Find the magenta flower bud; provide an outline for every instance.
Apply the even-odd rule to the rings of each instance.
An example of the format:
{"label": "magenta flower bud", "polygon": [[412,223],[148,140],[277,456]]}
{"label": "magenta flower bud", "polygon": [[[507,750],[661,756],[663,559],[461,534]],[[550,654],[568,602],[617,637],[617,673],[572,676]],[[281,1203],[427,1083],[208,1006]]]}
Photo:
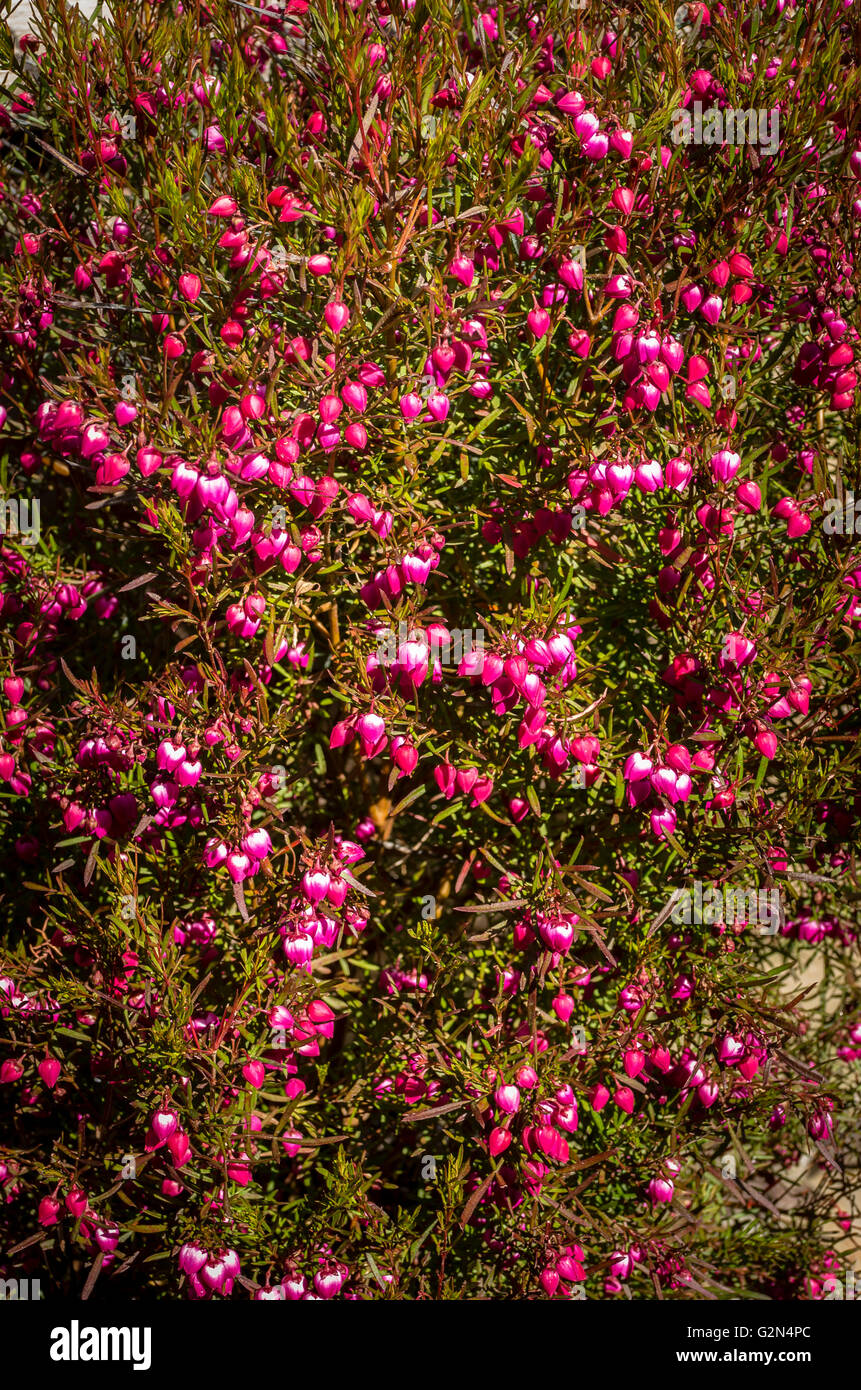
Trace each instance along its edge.
{"label": "magenta flower bud", "polygon": [[653,1204],[668,1203],[672,1201],[674,1190],[673,1184],[669,1179],[661,1177],[655,1177],[650,1180],[647,1188],[648,1194]]}
{"label": "magenta flower bud", "polygon": [[347,508],[354,520],[358,523],[371,524],[374,517],[374,509],[368,498],[362,494],[358,493],[350,497],[347,503]]}
{"label": "magenta flower bud", "polygon": [[506,1114],[513,1114],[518,1111],[520,1104],[520,1092],[517,1086],[510,1084],[502,1084],[497,1089],[494,1095],[494,1101],[499,1110]]}
{"label": "magenta flower bud", "polygon": [[666,485],[677,492],[682,492],[689,485],[693,472],[692,465],[687,461],[678,457],[669,460],[665,472]]}
{"label": "magenta flower bud", "polygon": [[77,401],[63,401],[56,408],[51,423],[51,433],[58,433],[74,432],[80,429],[84,425],[85,413],[83,408]]}
{"label": "magenta flower bud", "polygon": [[199,297],[203,289],[201,277],[194,273],[185,273],[179,276],[178,284],[180,292],[185,299],[190,302],[195,302]]}
{"label": "magenta flower bud", "polygon": [[182,500],[187,500],[194,491],[198,483],[200,475],[198,469],[181,461],[175,467],[171,476],[171,485]]}
{"label": "magenta flower bud", "polygon": [[790,539],[798,538],[808,532],[811,527],[811,518],[804,513],[797,511],[788,520],[786,529],[787,535]]}
{"label": "magenta flower bud", "polygon": [[[629,216],[635,207],[635,191],[627,186],[616,186],[611,197],[611,205],[624,216]],[[623,254],[627,247],[621,248]]]}
{"label": "magenta flower bud", "polygon": [[645,493],[653,492],[663,487],[664,483],[663,471],[659,462],[655,460],[649,460],[638,465],[634,472],[634,480],[640,490]]}
{"label": "magenta flower bud", "polygon": [[762,728],[757,731],[753,739],[754,745],[764,758],[769,760],[773,759],[777,751],[778,743],[776,735],[770,729]]}
{"label": "magenta flower bud", "polygon": [[672,801],[676,800],[677,775],[671,767],[658,767],[651,773],[649,778],[651,786],[658,795],[666,797]]}
{"label": "magenta flower bud", "polygon": [[793,682],[787,698],[794,708],[801,714],[807,714],[809,709],[809,700],[812,684],[806,676],[800,676]]}
{"label": "magenta flower bud", "polygon": [[710,458],[710,467],[716,480],[724,483],[732,481],[739,469],[741,464],[740,455],[733,451],[726,449],[717,452]]}
{"label": "magenta flower bud", "polygon": [[542,1125],[537,1129],[535,1137],[536,1146],[545,1156],[558,1163],[567,1163],[569,1159],[569,1145],[562,1135],[550,1125]]}
{"label": "magenta flower bud", "polygon": [[612,327],[614,334],[627,333],[634,329],[639,321],[639,310],[635,305],[628,303],[620,303],[615,310]]}
{"label": "magenta flower bud", "polygon": [[343,404],[339,397],[332,395],[326,395],[321,400],[319,406],[319,413],[321,418],[325,424],[333,424],[341,414],[343,410]]}
{"label": "magenta flower bud", "polygon": [[159,745],[156,752],[156,764],[160,770],[172,773],[186,758],[186,750],[183,744],[175,744],[169,739],[165,739]]}
{"label": "magenta flower bud", "polygon": [[740,1061],[743,1056],[745,1049],[744,1043],[731,1035],[726,1035],[721,1042],[719,1050],[719,1060],[728,1065],[732,1065]]}
{"label": "magenta flower bud", "polygon": [[204,863],[211,868],[215,868],[226,861],[229,852],[226,844],[220,840],[213,838],[207,841],[204,851]]}
{"label": "magenta flower bud", "polygon": [[757,643],[740,632],[732,631],[724,639],[722,649],[718,659],[718,663],[721,670],[733,670],[749,663],[754,660],[757,652]]}
{"label": "magenta flower bud", "polygon": [[265,1069],[263,1063],[258,1060],[252,1060],[247,1062],[243,1065],[242,1072],[244,1077],[253,1088],[258,1089],[264,1084],[265,1076]]}
{"label": "magenta flower bud", "polygon": [[180,1270],[184,1273],[189,1275],[196,1274],[206,1264],[208,1257],[207,1251],[191,1241],[181,1246],[178,1259]]}
{"label": "magenta flower bud", "polygon": [[453,796],[456,786],[456,769],[449,763],[438,764],[434,771],[434,778],[441,793],[449,800]]}
{"label": "magenta flower bud", "polygon": [[347,898],[349,890],[349,886],[346,880],[340,877],[332,877],[327,893],[327,897],[330,904],[336,908],[341,907]]}
{"label": "magenta flower bud", "polygon": [[629,1115],[633,1113],[635,1105],[635,1099],[633,1091],[629,1087],[623,1086],[618,1086],[613,1097],[615,1103],[620,1110]]}
{"label": "magenta flower bud", "polygon": [[633,284],[630,276],[623,274],[609,276],[605,286],[605,293],[608,297],[624,299],[630,297],[633,291]]}
{"label": "magenta flower bud", "polygon": [[231,217],[235,215],[237,211],[237,203],[231,196],[223,195],[214,200],[208,210],[208,215],[213,217],[224,218]]}
{"label": "magenta flower bud", "polygon": [[240,883],[250,876],[253,870],[252,860],[249,856],[239,851],[234,850],[227,855],[225,862],[230,876],[233,882]]}
{"label": "magenta flower bud", "polygon": [[341,440],[340,432],[336,425],[323,423],[320,424],[317,433],[317,439],[323,449],[328,452],[337,447]]}
{"label": "magenta flower bud", "polygon": [[329,1299],[335,1297],[341,1290],[345,1280],[345,1276],[341,1267],[328,1262],[314,1276],[313,1282],[315,1290],[321,1299]]}
{"label": "magenta flower bud", "polygon": [[59,1077],[61,1070],[61,1064],[58,1060],[48,1057],[39,1062],[37,1069],[42,1080],[48,1089],[53,1089]]}
{"label": "magenta flower bud", "polygon": [[543,944],[551,951],[555,953],[566,953],[573,942],[576,920],[572,915],[537,913],[536,918],[536,930]]}
{"label": "magenta flower bud", "polygon": [[616,462],[609,465],[606,471],[606,479],[615,497],[624,498],[628,492],[634,479],[634,469],[627,463]]}
{"label": "magenta flower bud", "polygon": [[600,124],[598,116],[594,112],[587,110],[582,110],[574,117],[574,130],[578,137],[584,141],[589,139],[598,132]]}
{"label": "magenta flower bud", "polygon": [[431,557],[425,558],[419,555],[409,554],[402,559],[401,566],[404,578],[409,582],[419,584],[426,583],[431,567]]}
{"label": "magenta flower bud", "polygon": [[284,937],[283,948],[285,956],[290,963],[300,967],[304,966],[312,959],[314,951],[314,938],[307,932],[298,931],[289,933]]}
{"label": "magenta flower bud", "polygon": [[81,1187],[71,1187],[65,1195],[65,1204],[76,1220],[88,1209],[90,1203],[86,1199],[86,1194]]}
{"label": "magenta flower bud", "polygon": [[512,1141],[512,1136],[509,1130],[497,1125],[491,1132],[489,1137],[488,1146],[491,1157],[496,1157],[507,1149],[510,1145]]}
{"label": "magenta flower bud", "polygon": [[175,781],[182,786],[191,787],[196,785],[202,774],[202,763],[197,759],[185,758],[176,769],[174,775]]}
{"label": "magenta flower bud", "polygon": [[713,326],[717,324],[721,316],[723,305],[723,301],[721,297],[717,295],[711,295],[702,303],[700,311],[709,324]]}
{"label": "magenta flower bud", "polygon": [[691,794],[693,789],[693,785],[690,777],[684,773],[680,773],[676,775],[676,782],[674,800],[678,802],[683,802],[687,801]]}
{"label": "magenta flower bud", "polygon": [[360,716],[356,724],[365,757],[371,757],[382,751],[387,741],[385,733],[385,723],[381,717],[371,712]]}
{"label": "magenta flower bud", "polygon": [[269,856],[272,849],[272,843],[268,832],[262,827],[256,827],[245,836],[241,843],[241,849],[247,854],[253,858],[261,861]]}
{"label": "magenta flower bud", "polygon": [[593,1109],[597,1112],[605,1108],[610,1099],[610,1091],[601,1083],[597,1083],[593,1088],[589,1098]]}
{"label": "magenta flower bud", "polygon": [[93,1233],[93,1238],[96,1242],[97,1247],[107,1255],[114,1251],[120,1241],[120,1228],[113,1222],[107,1222],[102,1226],[97,1226]]}
{"label": "magenta flower bud", "polygon": [[650,813],[650,825],[653,833],[659,840],[675,832],[677,822],[675,812],[668,808],[663,810],[655,810]]}
{"label": "magenta flower bud", "polygon": [[567,1022],[570,1018],[575,1006],[575,1000],[568,994],[561,993],[554,998],[552,1005],[554,1012],[561,1022]]}
{"label": "magenta flower bud", "polygon": [[810,1118],[808,1122],[808,1132],[814,1139],[822,1141],[830,1139],[833,1132],[833,1122],[831,1116],[823,1111],[817,1111]]}
{"label": "magenta flower bud", "polygon": [[566,92],[556,99],[556,106],[562,113],[570,117],[575,117],[585,110],[585,101],[579,92],[575,91]]}
{"label": "magenta flower bud", "polygon": [[368,434],[364,425],[360,422],[353,421],[348,424],[344,432],[344,439],[346,443],[356,450],[363,451],[367,448],[368,442]]}
{"label": "magenta flower bud", "polygon": [[636,1078],[642,1070],[646,1062],[645,1054],[639,1048],[628,1048],[624,1054],[624,1069],[627,1075],[632,1079]]}
{"label": "magenta flower bud", "polygon": [[109,447],[110,441],[109,434],[102,425],[93,422],[86,425],[81,433],[81,441],[80,450],[83,458],[91,458],[94,454],[105,451]]}
{"label": "magenta flower bud", "polygon": [[347,380],[341,390],[341,396],[345,404],[360,413],[364,412],[367,406],[368,398],[366,388],[359,382]]}
{"label": "magenta flower bud", "polygon": [[449,266],[449,274],[460,281],[468,289],[473,285],[475,271],[474,262],[468,257],[461,255],[456,255],[452,260]]}
{"label": "magenta flower bud", "polygon": [[331,882],[330,873],[318,868],[313,870],[308,870],[303,874],[301,882],[302,890],[308,902],[312,904],[316,904],[326,897]]}
{"label": "magenta flower bud", "polygon": [[633,134],[630,130],[618,129],[610,137],[610,146],[625,159],[630,159],[633,149]]}
{"label": "magenta flower bud", "polygon": [[612,1275],[619,1279],[625,1280],[629,1278],[634,1268],[634,1258],[632,1253],[617,1250],[612,1253],[609,1269]]}
{"label": "magenta flower bud", "polygon": [[174,1111],[160,1110],[153,1115],[151,1122],[151,1129],[160,1143],[166,1141],[178,1128],[178,1116]]}
{"label": "magenta flower bud", "polygon": [[559,277],[562,283],[569,288],[578,291],[583,288],[584,280],[584,274],[581,261],[572,259],[566,259],[559,264],[558,271]]}
{"label": "magenta flower bud", "polygon": [[[136,461],[139,469],[144,477],[150,476],[160,468],[163,462],[163,457],[161,452],[149,446],[144,446],[136,452]],[[197,474],[195,469],[195,477],[189,492],[193,490],[197,480]],[[172,479],[172,486],[176,486]]]}
{"label": "magenta flower bud", "polygon": [[444,422],[448,415],[450,407],[450,402],[448,397],[444,392],[434,391],[428,396],[427,407],[429,412],[433,419],[439,423]]}
{"label": "magenta flower bud", "polygon": [[746,512],[751,513],[759,511],[762,505],[762,498],[760,489],[757,484],[751,481],[746,481],[738,485],[736,492],[736,496],[740,506]]}
{"label": "magenta flower bud", "polygon": [[347,306],[339,301],[332,301],[324,308],[324,318],[331,331],[336,335],[340,334],[349,322],[350,318],[350,312]]}
{"label": "magenta flower bud", "polygon": [[401,412],[405,420],[410,421],[416,418],[421,412],[423,408],[422,398],[412,391],[401,397],[400,402],[400,406]]}
{"label": "magenta flower bud", "polygon": [[626,781],[634,781],[648,777],[654,766],[652,760],[644,754],[639,751],[629,755],[624,765],[623,776]]}
{"label": "magenta flower bud", "polygon": [[680,744],[668,745],[664,756],[666,762],[675,772],[689,773],[691,766],[691,758],[688,749]]}
{"label": "magenta flower bud", "polygon": [[704,1108],[709,1108],[717,1100],[719,1092],[717,1085],[711,1081],[704,1081],[697,1087],[697,1095],[700,1102]]}
{"label": "magenta flower bud", "polygon": [[518,655],[507,658],[504,664],[504,674],[517,689],[521,688],[528,674],[528,662],[524,656]]}
{"label": "magenta flower bud", "polygon": [[287,1301],[298,1301],[303,1299],[307,1292],[307,1285],[303,1276],[297,1273],[292,1272],[285,1276],[282,1286],[284,1292],[284,1296]]}
{"label": "magenta flower bud", "polygon": [[609,148],[609,137],[603,132],[599,132],[586,139],[582,146],[582,152],[587,159],[598,162],[606,156]]}
{"label": "magenta flower bud", "polygon": [[661,359],[674,375],[680,371],[684,361],[684,348],[678,340],[671,338],[664,338],[661,343],[660,352]]}
{"label": "magenta flower bud", "polygon": [[527,322],[532,333],[537,338],[542,338],[547,332],[550,325],[550,315],[546,309],[535,307],[527,315]]}
{"label": "magenta flower bud", "polygon": [[61,1210],[61,1202],[54,1196],[47,1196],[41,1199],[38,1209],[38,1218],[39,1224],[46,1227],[57,1224]]}
{"label": "magenta flower bud", "polygon": [[504,663],[502,658],[493,652],[483,652],[484,661],[481,670],[481,680],[483,685],[496,685],[503,673]]}
{"label": "magenta flower bud", "polygon": [[689,384],[686,388],[685,395],[686,399],[697,403],[706,409],[710,409],[711,405],[711,396],[707,385],[701,381],[697,381]]}
{"label": "magenta flower bud", "polygon": [[661,344],[658,335],[654,330],[650,331],[640,335],[636,340],[636,350],[639,361],[645,365],[655,361],[658,357]]}
{"label": "magenta flower bud", "polygon": [[399,769],[406,775],[411,774],[418,762],[418,751],[408,739],[398,736],[392,740],[392,751],[394,760]]}
{"label": "magenta flower bud", "polygon": [[187,1136],[181,1131],[177,1131],[167,1139],[167,1146],[172,1158],[174,1167],[179,1168],[187,1162],[190,1156],[190,1144]]}

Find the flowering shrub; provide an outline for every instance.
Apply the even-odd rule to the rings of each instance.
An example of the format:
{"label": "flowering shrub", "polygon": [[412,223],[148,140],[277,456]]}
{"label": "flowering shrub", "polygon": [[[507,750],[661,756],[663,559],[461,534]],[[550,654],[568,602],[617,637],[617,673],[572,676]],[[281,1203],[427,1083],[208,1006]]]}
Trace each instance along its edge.
{"label": "flowering shrub", "polygon": [[859,486],[855,259],[861,207],[857,18],[843,0],[577,6],[552,0],[479,8],[468,0],[341,0],[120,6],[89,23],[60,0],[40,0],[27,38],[5,46],[0,297],[2,416],[3,907],[0,1177],[9,1275],[36,1275],[57,1292],[196,1298],[822,1297],[823,1278],[856,1250],[860,1016],[856,863],[861,562],[850,495]]}

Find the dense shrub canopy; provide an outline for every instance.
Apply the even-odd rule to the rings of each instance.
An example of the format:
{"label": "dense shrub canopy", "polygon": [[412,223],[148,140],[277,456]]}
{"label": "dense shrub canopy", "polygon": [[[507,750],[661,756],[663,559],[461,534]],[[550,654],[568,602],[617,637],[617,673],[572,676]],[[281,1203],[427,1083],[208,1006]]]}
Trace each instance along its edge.
{"label": "dense shrub canopy", "polygon": [[815,1297],[858,1248],[859,928],[856,864],[861,557],[853,529],[858,470],[856,253],[861,204],[857,14],[840,0],[701,5],[377,0],[117,5],[87,21],[60,0],[38,0],[27,38],[3,53],[0,321],[3,501],[0,644],[3,672],[0,1155],[7,1274],[37,1274],[55,1291],[139,1297]]}

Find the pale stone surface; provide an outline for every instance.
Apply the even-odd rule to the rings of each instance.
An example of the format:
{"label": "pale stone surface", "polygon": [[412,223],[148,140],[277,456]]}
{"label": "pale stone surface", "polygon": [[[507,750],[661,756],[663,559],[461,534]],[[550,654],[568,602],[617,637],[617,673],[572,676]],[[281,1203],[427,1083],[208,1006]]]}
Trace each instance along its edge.
{"label": "pale stone surface", "polygon": [[[30,0],[18,0],[11,13],[8,20],[11,30],[16,34],[27,32],[31,10]],[[82,13],[88,16],[92,14],[96,7],[96,0],[75,0],[76,5]]]}

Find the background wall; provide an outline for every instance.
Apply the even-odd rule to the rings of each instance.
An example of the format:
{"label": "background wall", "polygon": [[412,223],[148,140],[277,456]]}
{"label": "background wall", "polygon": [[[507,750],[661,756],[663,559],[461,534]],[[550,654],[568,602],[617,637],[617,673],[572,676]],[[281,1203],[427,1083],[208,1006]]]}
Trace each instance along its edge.
{"label": "background wall", "polygon": [[[8,21],[13,32],[19,34],[27,31],[31,12],[31,5],[30,0],[19,0],[9,17]],[[87,16],[91,15],[96,7],[96,0],[77,0],[77,7]]]}

